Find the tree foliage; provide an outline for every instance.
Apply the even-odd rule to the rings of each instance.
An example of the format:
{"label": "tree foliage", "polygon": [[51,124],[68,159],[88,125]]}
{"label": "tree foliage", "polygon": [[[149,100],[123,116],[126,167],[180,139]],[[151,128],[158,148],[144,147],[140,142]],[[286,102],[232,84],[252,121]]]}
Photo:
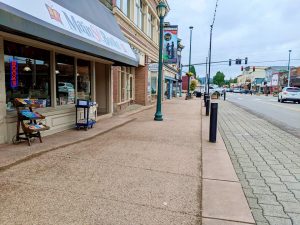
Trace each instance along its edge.
{"label": "tree foliage", "polygon": [[191,80],[190,87],[190,91],[194,91],[196,89],[197,85],[197,80]]}
{"label": "tree foliage", "polygon": [[218,71],[214,77],[213,78],[213,83],[219,86],[221,86],[225,84],[225,76],[223,72]]}
{"label": "tree foliage", "polygon": [[193,73],[195,78],[196,78],[196,74],[197,76],[196,71],[194,65],[191,65],[190,68],[190,72],[192,72]]}

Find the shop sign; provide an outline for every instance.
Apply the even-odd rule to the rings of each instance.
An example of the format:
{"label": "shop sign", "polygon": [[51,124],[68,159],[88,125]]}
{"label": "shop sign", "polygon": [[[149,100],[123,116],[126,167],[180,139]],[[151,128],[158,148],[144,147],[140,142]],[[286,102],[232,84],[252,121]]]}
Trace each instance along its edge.
{"label": "shop sign", "polygon": [[56,3],[50,0],[31,0],[29,5],[24,3],[26,2],[19,0],[0,0],[3,3],[36,18],[76,35],[80,38],[84,38],[88,40],[101,45],[105,47],[134,58],[136,58],[130,47],[128,43],[114,36],[90,22]]}
{"label": "shop sign", "polygon": [[277,86],[278,84],[278,74],[276,74],[272,76],[272,81],[271,79],[272,85],[273,86]]}
{"label": "shop sign", "polygon": [[148,70],[152,72],[158,72],[158,63],[150,63],[148,66]]}
{"label": "shop sign", "polygon": [[171,64],[177,64],[177,44],[178,40],[177,36],[178,32],[178,26],[166,26],[165,25],[163,34],[164,32],[163,51],[163,59],[164,63]]}
{"label": "shop sign", "polygon": [[15,60],[10,60],[10,84],[11,88],[17,88],[18,86],[18,62]]}

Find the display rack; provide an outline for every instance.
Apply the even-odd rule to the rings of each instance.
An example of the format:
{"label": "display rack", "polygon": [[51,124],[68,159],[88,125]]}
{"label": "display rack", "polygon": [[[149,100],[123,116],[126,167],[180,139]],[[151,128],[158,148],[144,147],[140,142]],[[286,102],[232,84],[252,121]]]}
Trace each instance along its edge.
{"label": "display rack", "polygon": [[[17,123],[17,133],[13,140],[14,143],[17,143],[23,140],[27,140],[29,147],[31,144],[31,139],[36,137],[39,138],[40,142],[42,143],[41,131],[45,131],[51,128],[41,121],[45,120],[45,116],[44,116],[37,112],[34,112],[33,109],[43,107],[43,103],[41,100],[35,99],[26,99],[16,98],[14,102],[15,108],[16,106],[18,120]],[[23,131],[22,133],[21,131],[21,126]]]}
{"label": "display rack", "polygon": [[79,131],[80,128],[85,128],[83,129],[88,130],[89,128],[93,128],[93,126],[96,122],[97,114],[96,106],[97,106],[96,102],[92,102],[88,100],[85,100],[77,99],[77,104],[75,105],[76,109],[76,127]]}

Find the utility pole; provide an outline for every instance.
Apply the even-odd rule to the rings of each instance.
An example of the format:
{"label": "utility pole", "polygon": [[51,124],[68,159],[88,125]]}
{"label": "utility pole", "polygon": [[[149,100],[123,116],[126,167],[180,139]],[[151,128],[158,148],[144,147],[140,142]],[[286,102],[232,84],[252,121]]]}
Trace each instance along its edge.
{"label": "utility pole", "polygon": [[208,80],[207,82],[208,76],[208,57],[206,57],[206,73],[205,86],[205,93],[207,93],[207,84]]}
{"label": "utility pole", "polygon": [[211,25],[210,34],[210,38],[209,53],[209,59],[208,70],[208,74],[207,87],[207,91],[209,97],[209,89],[210,81],[211,65],[211,54],[212,40],[212,36],[213,24]]}
{"label": "utility pole", "polygon": [[286,86],[290,87],[290,80],[291,74],[290,63],[290,59],[291,51],[293,50],[289,50],[289,55],[288,68],[288,85]]}

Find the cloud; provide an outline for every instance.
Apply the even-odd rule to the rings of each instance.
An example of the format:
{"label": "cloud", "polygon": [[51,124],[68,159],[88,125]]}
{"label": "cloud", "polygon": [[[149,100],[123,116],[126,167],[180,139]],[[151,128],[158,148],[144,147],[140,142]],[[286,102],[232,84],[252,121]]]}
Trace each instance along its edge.
{"label": "cloud", "polygon": [[[249,58],[249,63],[253,62],[283,59],[288,58],[288,50],[292,48],[292,58],[296,59],[300,59],[300,31],[299,27],[300,15],[298,11],[300,7],[300,0],[250,0],[245,1],[237,0],[219,0],[215,25],[213,30],[212,53],[212,60],[215,61],[247,57]],[[209,43],[210,26],[212,19],[215,5],[215,1],[209,0],[191,0],[187,1],[179,0],[170,0],[169,3],[171,10],[166,19],[172,23],[179,25],[179,35],[183,39],[183,43],[186,47],[183,52],[183,63],[188,63],[189,45],[189,26],[194,25],[192,47],[192,63],[205,62],[208,53]],[[222,70],[228,78],[240,74],[240,67],[234,65],[230,67],[225,63],[221,65],[213,65],[212,70],[212,75],[218,70]],[[205,65],[196,67],[198,74],[205,75]],[[273,65],[284,65],[288,62],[280,62],[276,63],[263,63],[268,66]],[[295,67],[300,65],[300,61],[293,61]]]}

